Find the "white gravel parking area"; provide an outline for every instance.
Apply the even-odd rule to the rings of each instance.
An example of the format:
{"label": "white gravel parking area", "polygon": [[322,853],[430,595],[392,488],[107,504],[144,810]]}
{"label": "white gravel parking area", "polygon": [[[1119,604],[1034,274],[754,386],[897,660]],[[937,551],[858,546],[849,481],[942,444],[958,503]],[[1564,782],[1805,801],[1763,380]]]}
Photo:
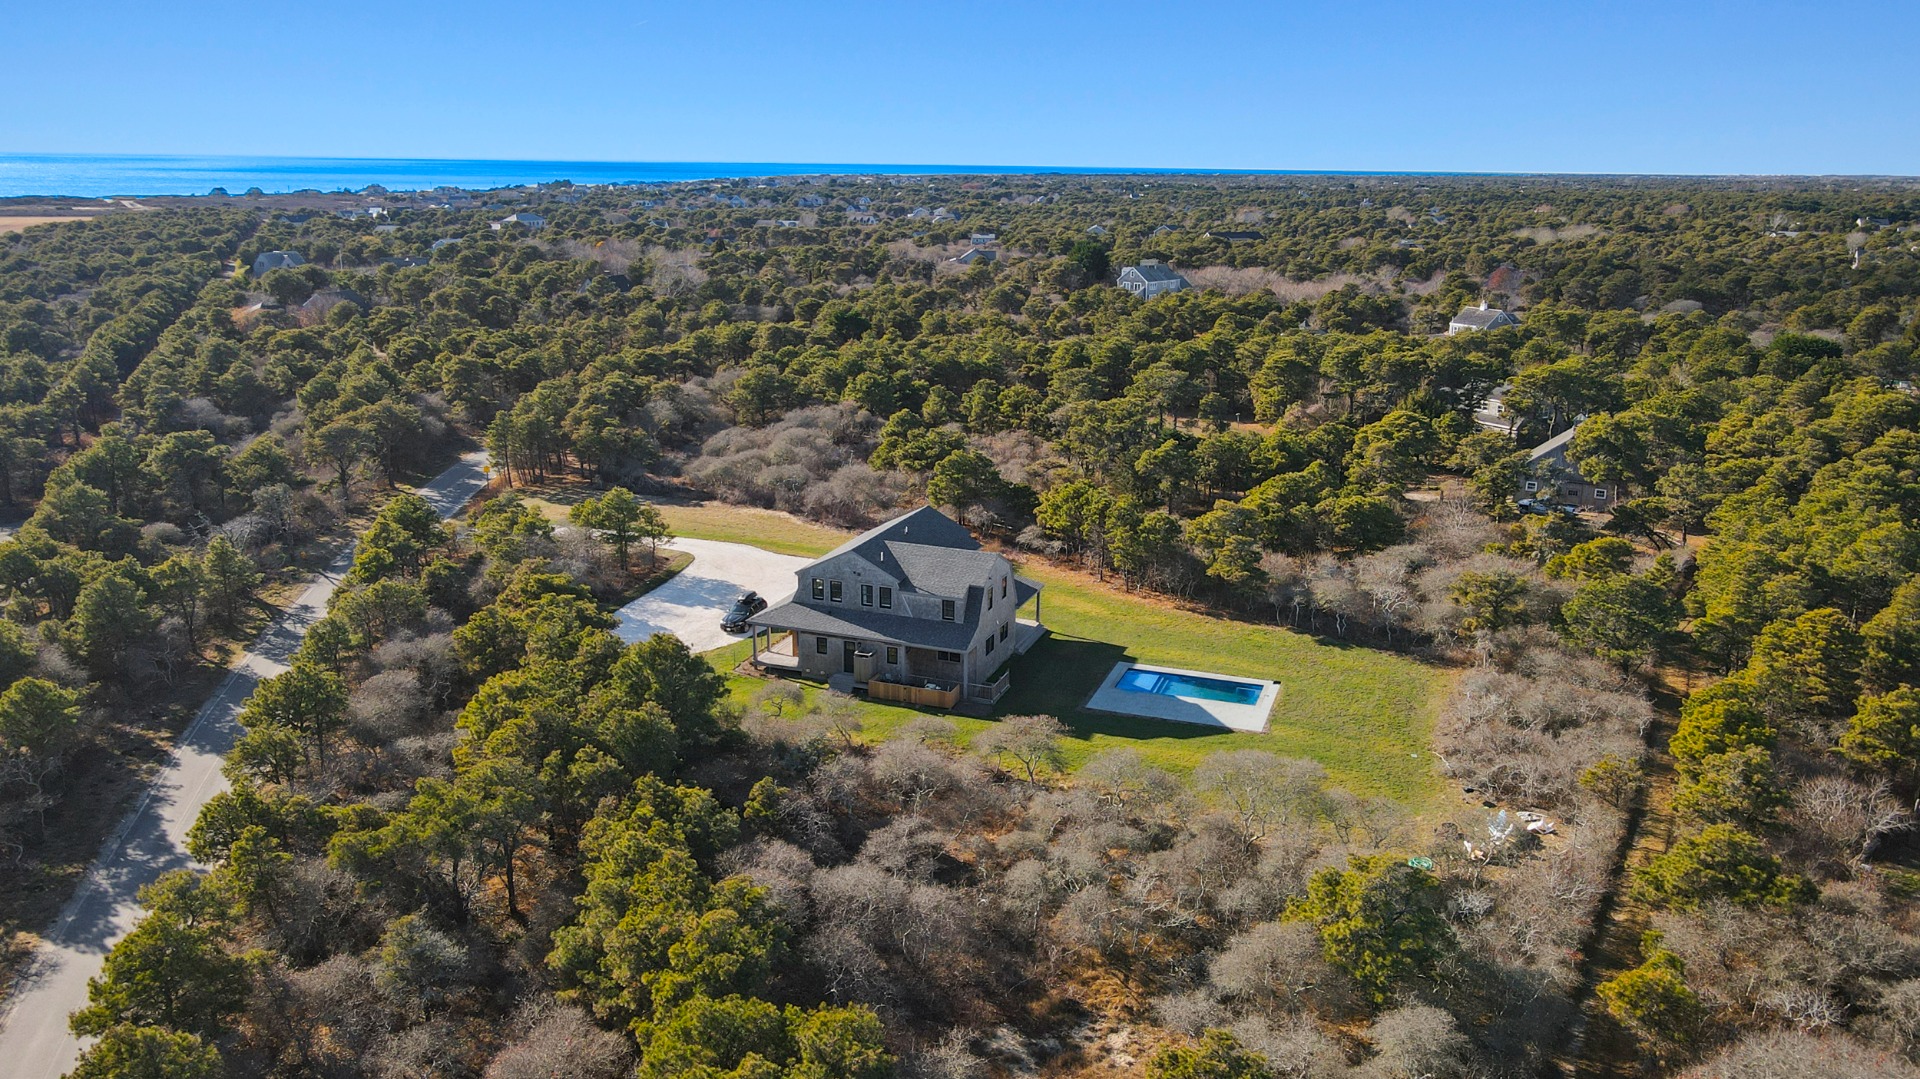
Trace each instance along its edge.
{"label": "white gravel parking area", "polygon": [[745,639],[722,631],[718,622],[744,590],[757,591],[771,606],[789,597],[795,588],[795,573],[809,559],[772,553],[744,544],[677,537],[665,546],[693,555],[693,562],[671,580],[617,611],[615,634],[629,644],[662,632],[674,633],[696,654]]}

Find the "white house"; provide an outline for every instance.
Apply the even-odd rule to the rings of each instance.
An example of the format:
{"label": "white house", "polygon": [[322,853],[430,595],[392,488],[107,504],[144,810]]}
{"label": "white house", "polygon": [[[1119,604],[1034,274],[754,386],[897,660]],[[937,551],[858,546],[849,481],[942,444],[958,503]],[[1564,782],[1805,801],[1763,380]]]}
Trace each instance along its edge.
{"label": "white house", "polygon": [[491,228],[497,232],[509,225],[516,224],[522,225],[531,230],[538,230],[546,226],[546,219],[541,215],[529,212],[517,212],[490,224]]}
{"label": "white house", "polygon": [[1159,260],[1143,259],[1139,264],[1122,268],[1118,278],[1118,286],[1143,299],[1150,299],[1165,293],[1178,291],[1189,287],[1189,282],[1169,266]]}
{"label": "white house", "polygon": [[1519,318],[1504,310],[1490,308],[1483,300],[1477,308],[1472,307],[1464,309],[1450,321],[1446,332],[1449,337],[1464,332],[1487,330],[1519,325]]}

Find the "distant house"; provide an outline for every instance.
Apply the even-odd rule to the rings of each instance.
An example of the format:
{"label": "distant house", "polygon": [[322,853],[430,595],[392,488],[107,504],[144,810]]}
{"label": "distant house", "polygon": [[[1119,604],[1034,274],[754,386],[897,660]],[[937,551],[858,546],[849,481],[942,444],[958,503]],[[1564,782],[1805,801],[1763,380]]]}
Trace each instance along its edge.
{"label": "distant house", "polygon": [[1179,291],[1189,287],[1189,281],[1160,260],[1143,259],[1139,264],[1122,268],[1118,278],[1119,286],[1144,300],[1153,298],[1165,293]]}
{"label": "distant house", "polygon": [[925,207],[915,207],[906,214],[907,219],[912,220],[918,220],[932,217],[933,211]]}
{"label": "distant house", "polygon": [[796,205],[803,208],[816,208],[824,206],[827,200],[824,197],[816,195],[804,195],[799,197],[795,201]]}
{"label": "distant house", "polygon": [[1518,318],[1506,310],[1490,308],[1483,300],[1479,306],[1463,309],[1450,322],[1446,332],[1449,337],[1464,332],[1489,330],[1519,325]]}
{"label": "distant house", "polygon": [[1559,504],[1575,506],[1582,510],[1609,510],[1626,495],[1620,485],[1589,480],[1567,460],[1566,452],[1579,427],[1578,423],[1529,451],[1526,476],[1521,483],[1520,498],[1543,499]]}
{"label": "distant house", "polygon": [[970,241],[973,245],[981,246],[997,242],[997,234],[992,232],[975,232],[970,235]]}
{"label": "distant house", "polygon": [[546,219],[538,214],[524,211],[511,214],[491,224],[492,230],[499,231],[510,225],[518,224],[524,226],[530,230],[538,230],[545,227]]}
{"label": "distant house", "polygon": [[1229,243],[1246,242],[1254,242],[1264,239],[1264,234],[1258,231],[1244,230],[1216,230],[1205,233],[1206,237],[1225,241]]}
{"label": "distant house", "polygon": [[[1006,676],[994,677],[1000,666],[1044,635],[1037,599],[1032,622],[1017,619],[1017,611],[1041,592],[1040,584],[1018,576],[1004,555],[984,550],[964,528],[928,505],[875,527],[798,570],[793,597],[751,617],[752,661],[760,667],[823,680],[851,676],[851,684],[877,699],[913,700],[953,707],[956,703],[989,704],[1007,690]],[[907,689],[935,694],[924,698],[902,692]]]}
{"label": "distant house", "polygon": [[303,265],[306,261],[298,251],[278,250],[261,253],[252,261],[251,274],[254,278],[259,278],[274,270],[291,268]]}
{"label": "distant house", "polygon": [[460,243],[460,238],[454,237],[435,239],[430,246],[430,250],[437,251],[445,247]]}
{"label": "distant house", "polygon": [[997,261],[998,253],[992,250],[974,247],[948,261],[965,265],[970,265],[976,262],[990,262]]}
{"label": "distant house", "polygon": [[1148,234],[1151,236],[1158,236],[1168,234],[1175,231],[1172,226],[1163,224],[1156,227]]}
{"label": "distant house", "polygon": [[845,216],[849,224],[869,225],[876,224],[878,219],[874,214],[867,212],[850,212]]}
{"label": "distant house", "polygon": [[1095,224],[1086,230],[1089,235],[1094,236],[1104,236],[1108,235],[1109,231],[1101,225]]}

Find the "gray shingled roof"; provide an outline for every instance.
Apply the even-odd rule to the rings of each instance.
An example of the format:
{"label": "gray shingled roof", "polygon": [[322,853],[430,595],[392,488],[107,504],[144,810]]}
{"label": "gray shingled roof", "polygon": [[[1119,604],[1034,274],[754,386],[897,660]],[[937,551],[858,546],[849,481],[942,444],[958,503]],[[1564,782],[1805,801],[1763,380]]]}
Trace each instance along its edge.
{"label": "gray shingled roof", "polygon": [[1578,428],[1577,424],[1542,443],[1529,452],[1528,462],[1537,461],[1568,444],[1574,436]]}
{"label": "gray shingled roof", "polygon": [[252,263],[251,272],[252,276],[259,277],[275,269],[296,267],[304,264],[306,260],[299,252],[290,250],[279,250],[260,253]]}
{"label": "gray shingled roof", "polygon": [[1464,309],[1451,320],[1452,325],[1465,325],[1483,329],[1490,327],[1498,319],[1509,314],[1501,309],[1470,307]]}
{"label": "gray shingled roof", "polygon": [[[803,633],[869,640],[952,651],[965,651],[973,640],[978,617],[956,622],[907,617],[863,608],[824,610],[789,600],[769,608],[750,619],[750,624],[775,629],[789,629]],[[978,603],[970,599],[968,611],[973,612]]]}
{"label": "gray shingled roof", "polygon": [[1185,279],[1170,267],[1162,263],[1143,263],[1128,268],[1138,274],[1141,278],[1150,283],[1167,282]]}

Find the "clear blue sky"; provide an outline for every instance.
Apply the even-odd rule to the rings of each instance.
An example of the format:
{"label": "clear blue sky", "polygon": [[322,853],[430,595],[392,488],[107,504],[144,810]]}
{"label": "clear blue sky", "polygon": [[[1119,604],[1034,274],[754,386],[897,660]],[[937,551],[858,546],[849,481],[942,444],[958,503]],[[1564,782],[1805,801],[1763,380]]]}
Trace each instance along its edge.
{"label": "clear blue sky", "polygon": [[104,0],[87,4],[19,3],[8,12],[0,76],[0,151],[675,161],[836,162],[1380,170],[1920,174],[1920,89],[1911,66],[1920,8],[1913,0],[1402,2],[1199,2],[751,3],[732,0],[329,4]]}

